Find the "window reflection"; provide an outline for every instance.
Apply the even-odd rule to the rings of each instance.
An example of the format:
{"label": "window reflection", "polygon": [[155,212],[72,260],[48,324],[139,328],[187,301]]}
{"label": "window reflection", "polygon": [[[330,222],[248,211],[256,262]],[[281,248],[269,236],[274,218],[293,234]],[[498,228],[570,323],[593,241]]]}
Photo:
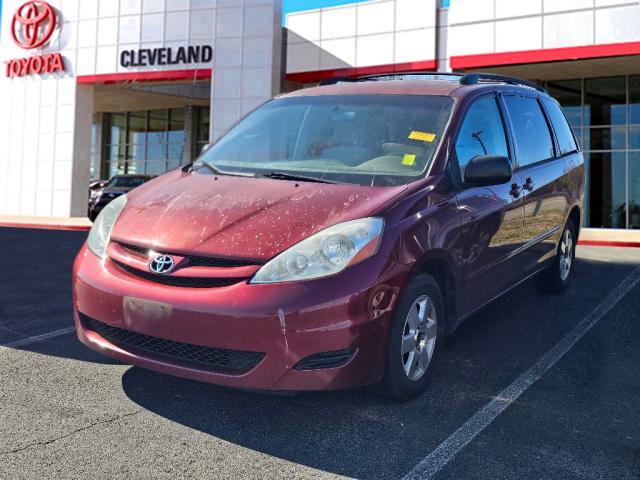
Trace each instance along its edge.
{"label": "window reflection", "polygon": [[629,126],[629,150],[635,150],[640,149],[640,125]]}
{"label": "window reflection", "polygon": [[[101,169],[103,177],[110,177],[117,174],[131,174],[135,173],[159,175],[182,164],[186,108],[175,108],[173,109],[155,109],[155,110],[105,114],[103,127],[107,135],[107,147],[102,155],[103,163]],[[209,141],[209,107],[193,107],[193,139],[190,147],[199,152]]]}
{"label": "window reflection", "polygon": [[589,222],[589,226],[599,228],[626,228],[626,155],[623,151],[614,153],[589,153],[585,155],[585,161],[587,165],[587,179],[589,191],[589,198],[587,214]]}
{"label": "window reflection", "polygon": [[629,77],[629,100],[630,104],[629,108],[630,116],[630,123],[635,124],[640,124],[640,76]]}
{"label": "window reflection", "polygon": [[585,139],[585,143],[589,148],[591,150],[624,150],[626,147],[626,127],[594,127],[586,130],[585,135],[588,135]]}
{"label": "window reflection", "polygon": [[640,229],[640,152],[631,152],[629,156],[629,173],[628,186],[629,208],[629,228]]}
{"label": "window reflection", "polygon": [[549,93],[559,101],[585,154],[586,180],[584,226],[599,228],[640,228],[640,75],[599,78],[550,81],[545,85]]}
{"label": "window reflection", "polygon": [[558,100],[563,109],[569,123],[573,127],[580,127],[582,124],[582,80],[566,80],[560,81],[548,82],[547,89],[551,96]]}
{"label": "window reflection", "polygon": [[584,97],[585,105],[585,124],[594,126],[597,125],[618,125],[627,123],[626,112],[627,108],[626,103],[626,77],[607,77],[609,78],[585,79],[585,93]]}

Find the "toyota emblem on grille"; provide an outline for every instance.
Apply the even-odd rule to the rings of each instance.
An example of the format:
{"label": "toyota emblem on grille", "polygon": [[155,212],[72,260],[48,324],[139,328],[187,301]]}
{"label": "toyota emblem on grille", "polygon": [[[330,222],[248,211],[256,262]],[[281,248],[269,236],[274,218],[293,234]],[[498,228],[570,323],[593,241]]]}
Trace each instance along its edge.
{"label": "toyota emblem on grille", "polygon": [[149,264],[149,269],[153,272],[159,274],[165,275],[170,273],[174,269],[175,265],[175,262],[172,256],[161,254],[153,257]]}

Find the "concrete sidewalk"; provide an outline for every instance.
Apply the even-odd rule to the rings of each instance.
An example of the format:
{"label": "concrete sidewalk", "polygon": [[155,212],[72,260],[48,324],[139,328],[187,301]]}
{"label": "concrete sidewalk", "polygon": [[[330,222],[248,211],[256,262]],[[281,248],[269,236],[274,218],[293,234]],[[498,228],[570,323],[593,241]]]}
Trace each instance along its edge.
{"label": "concrete sidewalk", "polygon": [[89,230],[92,224],[90,220],[86,217],[45,217],[23,216],[18,216],[0,215],[0,227],[32,228],[37,229],[64,230]]}
{"label": "concrete sidewalk", "polygon": [[583,228],[580,233],[579,244],[583,245],[602,246],[640,247],[640,230],[612,229]]}

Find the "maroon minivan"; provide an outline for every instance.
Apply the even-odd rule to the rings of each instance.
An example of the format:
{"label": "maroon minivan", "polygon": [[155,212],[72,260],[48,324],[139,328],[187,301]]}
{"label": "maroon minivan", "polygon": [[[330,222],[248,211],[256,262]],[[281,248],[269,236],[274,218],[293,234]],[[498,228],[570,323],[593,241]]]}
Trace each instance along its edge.
{"label": "maroon minivan", "polygon": [[581,220],[584,179],[583,157],[558,103],[537,85],[513,78],[487,74],[447,75],[400,74],[337,80],[330,84],[282,95],[260,107],[238,123],[192,164],[165,174],[114,200],[101,212],[75,262],[73,276],[73,304],[78,336],[88,347],[126,362],[175,375],[234,387],[270,390],[339,389],[371,384],[395,399],[413,397],[425,388],[444,336],[472,313],[534,274],[542,290],[560,293],[569,283]]}

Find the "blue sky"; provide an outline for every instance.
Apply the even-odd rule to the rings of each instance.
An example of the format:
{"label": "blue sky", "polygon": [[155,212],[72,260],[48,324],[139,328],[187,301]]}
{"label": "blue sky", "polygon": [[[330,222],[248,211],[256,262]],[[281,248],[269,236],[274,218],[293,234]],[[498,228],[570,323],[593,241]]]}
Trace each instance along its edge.
{"label": "blue sky", "polygon": [[283,13],[286,14],[292,12],[308,10],[325,7],[357,3],[366,0],[283,0]]}

